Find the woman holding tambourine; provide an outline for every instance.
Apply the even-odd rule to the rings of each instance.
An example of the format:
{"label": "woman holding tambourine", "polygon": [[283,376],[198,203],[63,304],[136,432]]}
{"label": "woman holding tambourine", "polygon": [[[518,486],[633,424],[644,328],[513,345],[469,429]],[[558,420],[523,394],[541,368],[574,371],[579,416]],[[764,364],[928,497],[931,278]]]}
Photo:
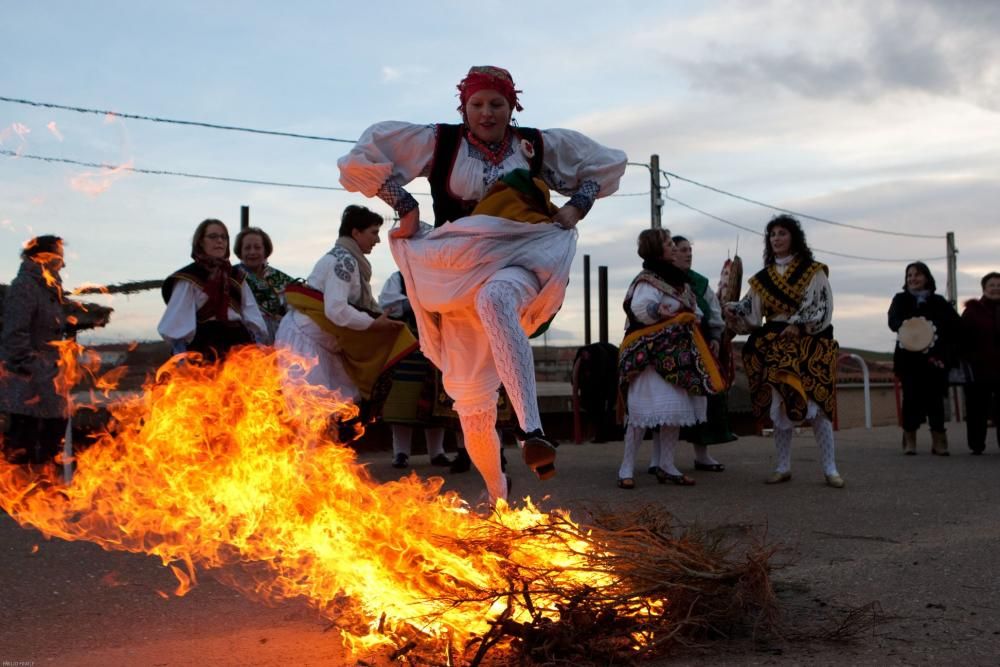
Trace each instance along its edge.
{"label": "woman holding tambourine", "polygon": [[895,295],[888,312],[888,324],[890,329],[898,334],[894,356],[894,372],[901,384],[903,397],[902,404],[903,452],[907,455],[916,455],[916,432],[925,417],[932,432],[932,454],[946,456],[949,452],[944,420],[944,399],[947,393],[950,349],[956,341],[960,319],[952,306],[941,296],[936,293],[936,283],[927,265],[922,262],[913,262],[906,267],[904,289]]}

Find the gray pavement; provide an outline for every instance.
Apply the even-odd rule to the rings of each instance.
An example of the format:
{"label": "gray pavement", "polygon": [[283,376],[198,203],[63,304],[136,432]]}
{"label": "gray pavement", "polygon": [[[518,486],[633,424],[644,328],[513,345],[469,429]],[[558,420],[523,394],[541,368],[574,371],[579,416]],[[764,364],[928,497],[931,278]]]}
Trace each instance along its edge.
{"label": "gray pavement", "polygon": [[[698,482],[693,488],[657,484],[653,477],[639,472],[636,491],[622,491],[615,484],[622,443],[569,445],[560,447],[557,478],[545,484],[534,479],[509,448],[515,494],[541,499],[543,507],[565,507],[577,511],[596,503],[612,509],[654,502],[682,522],[714,526],[752,523],[783,548],[773,580],[790,614],[834,624],[842,609],[878,601],[886,618],[876,630],[848,643],[774,641],[765,646],[722,641],[708,649],[649,664],[998,665],[1000,660],[1000,451],[992,442],[983,456],[971,457],[964,445],[964,424],[950,424],[951,457],[930,456],[927,431],[920,432],[918,457],[902,457],[896,427],[838,432],[838,464],[848,486],[840,491],[824,486],[816,448],[808,431],[793,442],[793,481],[772,487],[762,484],[774,461],[771,440],[751,436],[711,450],[728,467],[724,473],[689,472]],[[321,619],[299,602],[268,606],[246,599],[207,577],[187,597],[163,599],[156,591],[173,591],[175,577],[152,557],[106,552],[91,544],[47,541],[0,514],[0,663],[42,665],[350,665]],[[474,499],[482,490],[476,473],[445,475],[446,487]],[[378,479],[398,477],[387,451],[362,456]],[[418,454],[411,469],[419,474],[439,474]],[[691,448],[682,444],[677,461],[682,469],[691,470]],[[648,463],[648,441],[640,452],[640,464]]]}

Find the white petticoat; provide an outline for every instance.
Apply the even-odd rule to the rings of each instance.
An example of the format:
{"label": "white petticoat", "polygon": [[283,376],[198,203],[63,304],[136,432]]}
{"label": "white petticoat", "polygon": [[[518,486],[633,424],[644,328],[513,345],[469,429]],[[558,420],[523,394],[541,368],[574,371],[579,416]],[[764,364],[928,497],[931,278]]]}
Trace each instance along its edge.
{"label": "white petticoat", "polygon": [[275,347],[288,350],[307,360],[315,359],[317,363],[308,373],[305,379],[310,384],[323,386],[339,393],[344,400],[355,401],[359,395],[358,389],[345,369],[339,352],[340,348],[338,341],[333,335],[323,330],[304,314],[297,311],[290,307],[287,313],[282,319],[275,337]]}
{"label": "white petticoat", "polygon": [[[799,422],[793,422],[787,415],[783,401],[780,395],[774,387],[771,387],[772,394],[769,415],[773,423],[774,429],[786,430],[795,428]],[[805,422],[813,420],[820,411],[818,404],[808,398],[805,418],[801,421]]]}
{"label": "white petticoat", "polygon": [[643,427],[653,427],[661,425],[686,426],[706,421],[707,400],[706,396],[695,396],[667,382],[651,367],[647,367],[629,385],[627,404],[628,410],[625,425]]}

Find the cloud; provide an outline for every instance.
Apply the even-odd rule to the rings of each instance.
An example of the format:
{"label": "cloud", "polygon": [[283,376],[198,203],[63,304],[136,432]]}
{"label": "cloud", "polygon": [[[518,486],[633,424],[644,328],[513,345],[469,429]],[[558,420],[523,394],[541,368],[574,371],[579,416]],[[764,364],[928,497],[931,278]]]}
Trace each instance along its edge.
{"label": "cloud", "polygon": [[942,3],[897,0],[877,3],[855,1],[828,3],[776,0],[766,3],[722,3],[688,17],[673,17],[643,34],[640,41],[659,51],[662,61],[682,75],[695,90],[766,99],[780,93],[811,98],[844,98],[864,102],[914,92],[938,96],[958,96],[992,110],[1000,110],[1000,46],[995,37],[1000,24],[1000,11],[995,3],[983,2]]}

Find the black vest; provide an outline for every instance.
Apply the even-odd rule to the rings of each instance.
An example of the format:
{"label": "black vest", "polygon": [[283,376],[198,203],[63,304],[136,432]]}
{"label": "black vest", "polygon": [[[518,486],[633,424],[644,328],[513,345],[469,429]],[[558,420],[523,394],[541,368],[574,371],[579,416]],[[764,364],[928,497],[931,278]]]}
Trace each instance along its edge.
{"label": "black vest", "polygon": [[[469,215],[479,202],[464,200],[451,193],[449,183],[452,170],[458,154],[464,126],[452,124],[437,124],[436,129],[436,142],[430,175],[428,179],[430,184],[436,227]],[[522,138],[528,140],[534,148],[534,155],[529,161],[531,175],[536,178],[541,172],[544,154],[544,146],[540,130],[531,128],[513,127],[513,141],[519,143]]]}

